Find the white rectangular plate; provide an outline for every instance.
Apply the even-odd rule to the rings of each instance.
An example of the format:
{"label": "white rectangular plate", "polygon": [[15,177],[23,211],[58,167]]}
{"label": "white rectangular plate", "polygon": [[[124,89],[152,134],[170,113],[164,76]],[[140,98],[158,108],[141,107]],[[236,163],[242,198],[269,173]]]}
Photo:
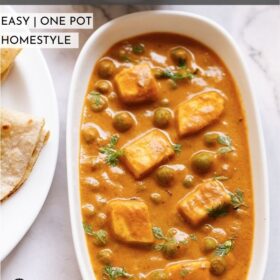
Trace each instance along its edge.
{"label": "white rectangular plate", "polygon": [[268,190],[266,166],[262,134],[258,115],[256,110],[256,106],[248,75],[239,50],[233,40],[225,30],[209,19],[192,14],[180,12],[162,11],[150,11],[127,15],[112,21],[102,26],[88,39],[79,56],[74,71],[71,86],[68,112],[67,135],[67,164],[70,207],[72,230],[76,252],[81,271],[84,279],[95,279],[88,254],[82,226],[82,221],[80,209],[79,178],[79,132],[83,102],[91,73],[96,62],[112,45],[121,40],[142,34],[154,32],[165,32],[176,33],[190,37],[199,41],[214,50],[224,62],[234,78],[241,95],[246,114],[248,126],[249,144],[251,157],[255,207],[255,220],[254,247],[249,276],[249,280],[259,280],[263,279],[267,255],[269,222],[268,199]]}

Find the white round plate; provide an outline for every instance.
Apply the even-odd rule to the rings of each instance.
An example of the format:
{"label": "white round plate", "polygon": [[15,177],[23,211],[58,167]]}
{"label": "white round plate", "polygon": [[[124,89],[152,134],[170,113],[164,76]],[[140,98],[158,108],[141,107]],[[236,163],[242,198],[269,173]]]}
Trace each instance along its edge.
{"label": "white round plate", "polygon": [[[39,49],[24,49],[18,55],[9,75],[1,86],[1,107],[12,109],[38,116],[44,117],[46,123],[46,127],[50,132],[50,137],[47,143],[41,152],[28,179],[17,192],[1,204],[0,209],[0,229],[0,262],[9,254],[22,238],[31,226],[43,205],[49,191],[52,181],[55,169],[58,151],[59,135],[59,123],[58,110],[55,92],[51,76],[44,58]],[[13,12],[9,7],[1,6],[0,13],[8,13]]]}

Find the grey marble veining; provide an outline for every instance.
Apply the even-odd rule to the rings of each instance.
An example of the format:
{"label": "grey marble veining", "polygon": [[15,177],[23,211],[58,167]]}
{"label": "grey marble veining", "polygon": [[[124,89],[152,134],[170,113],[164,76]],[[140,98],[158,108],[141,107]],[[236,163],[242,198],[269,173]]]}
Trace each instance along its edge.
{"label": "grey marble veining", "polygon": [[[280,270],[280,209],[278,200],[280,199],[280,81],[280,8],[276,6],[135,6],[131,5],[125,6],[104,6],[99,7],[89,6],[15,6],[16,11],[33,12],[95,12],[95,27],[102,25],[109,20],[125,14],[143,10],[162,9],[183,10],[206,16],[216,21],[229,31],[241,48],[245,59],[248,65],[260,113],[264,134],[268,164],[270,187],[271,233],[269,256],[265,280],[279,280]],[[60,149],[57,167],[52,187],[45,204],[34,224],[27,234],[16,248],[2,263],[2,280],[13,280],[19,277],[30,280],[77,280],[81,279],[73,247],[68,210],[65,156],[65,142],[66,108],[68,98],[69,84],[75,62],[80,50],[43,50],[53,77],[58,99],[60,114]],[[80,32],[80,46],[82,46],[93,31],[85,30]]]}

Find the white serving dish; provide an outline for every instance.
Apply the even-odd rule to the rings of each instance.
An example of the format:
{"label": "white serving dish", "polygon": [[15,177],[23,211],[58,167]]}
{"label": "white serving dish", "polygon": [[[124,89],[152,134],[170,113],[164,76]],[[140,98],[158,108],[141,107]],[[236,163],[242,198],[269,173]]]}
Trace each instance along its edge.
{"label": "white serving dish", "polygon": [[79,132],[83,102],[92,70],[96,62],[112,45],[121,40],[138,35],[153,32],[165,32],[176,33],[190,37],[201,42],[215,51],[224,62],[234,78],[241,95],[246,113],[251,158],[255,205],[255,225],[253,253],[248,280],[263,280],[267,257],[269,230],[269,215],[267,170],[262,133],[259,117],[257,112],[255,99],[251,87],[247,70],[239,49],[229,34],[220,26],[207,18],[188,13],[171,11],[148,11],[127,15],[108,22],[93,33],[84,46],[76,63],[72,79],[68,111],[67,130],[67,165],[69,196],[72,231],[76,253],[83,279],[95,279],[91,266],[84,235],[80,207],[79,180],[79,167],[78,163],[79,149]]}

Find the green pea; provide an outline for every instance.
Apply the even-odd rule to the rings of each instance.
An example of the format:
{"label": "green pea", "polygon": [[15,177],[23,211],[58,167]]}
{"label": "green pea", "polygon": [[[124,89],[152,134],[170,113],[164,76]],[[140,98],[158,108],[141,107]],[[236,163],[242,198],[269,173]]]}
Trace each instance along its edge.
{"label": "green pea", "polygon": [[192,156],[191,161],[191,165],[194,171],[200,174],[204,174],[210,171],[213,166],[214,162],[214,153],[206,151],[202,151],[197,153],[196,153]]}
{"label": "green pea", "polygon": [[151,200],[156,204],[158,204],[162,203],[162,198],[160,194],[158,193],[152,193],[150,196]]}
{"label": "green pea", "polygon": [[215,250],[218,244],[216,240],[217,239],[215,239],[211,237],[205,237],[203,240],[203,250],[207,252],[209,252]]}
{"label": "green pea", "polygon": [[96,128],[91,126],[83,126],[82,129],[82,135],[85,141],[89,144],[93,142],[97,139],[98,135],[98,132]]}
{"label": "green pea", "polygon": [[165,257],[169,259],[170,258],[174,258],[180,247],[177,241],[173,239],[171,239],[167,240],[164,244],[164,249],[162,250]]}
{"label": "green pea", "polygon": [[100,112],[106,109],[108,105],[108,103],[106,97],[102,95],[98,92],[92,92],[88,94],[88,99],[90,103],[91,108],[93,112]]}
{"label": "green pea", "polygon": [[177,88],[178,88],[178,84],[176,83],[177,82],[172,79],[168,79],[167,83],[168,83],[169,88],[173,90]]}
{"label": "green pea", "polygon": [[105,248],[107,249],[103,249],[98,252],[97,257],[100,262],[104,264],[109,265],[111,263],[112,259],[113,253],[111,249]]}
{"label": "green pea", "polygon": [[125,49],[126,48],[121,48],[118,52],[118,57],[120,61],[125,62],[129,62],[131,61],[130,56],[130,54],[129,50]]}
{"label": "green pea", "polygon": [[204,141],[205,145],[209,146],[213,146],[217,144],[217,141],[219,134],[215,132],[208,132],[204,134]]}
{"label": "green pea", "polygon": [[159,185],[164,186],[170,186],[172,182],[173,182],[175,177],[175,173],[174,169],[171,168],[167,166],[162,166],[158,168],[156,172],[156,179],[159,184]]}
{"label": "green pea", "polygon": [[100,80],[96,82],[95,86],[95,90],[103,94],[107,94],[111,92],[112,91],[112,87],[110,82],[106,80]]}
{"label": "green pea", "polygon": [[95,209],[93,205],[88,203],[87,203],[83,205],[82,206],[82,210],[83,214],[87,216],[91,216],[95,214]]}
{"label": "green pea", "polygon": [[155,110],[153,118],[153,122],[156,127],[163,128],[167,128],[170,123],[172,116],[172,115],[169,109],[163,108],[159,108]]}
{"label": "green pea", "polygon": [[100,77],[105,79],[110,78],[112,77],[115,72],[116,68],[112,60],[106,59],[104,59],[100,61],[97,66],[98,73]]}
{"label": "green pea", "polygon": [[165,107],[166,107],[170,106],[170,102],[168,98],[163,98],[160,102],[160,106]]}
{"label": "green pea", "polygon": [[210,269],[211,273],[218,276],[223,274],[225,272],[226,268],[226,262],[224,258],[219,256],[216,256],[212,258],[210,262]]}
{"label": "green pea", "polygon": [[96,218],[97,225],[102,226],[104,226],[106,224],[107,220],[107,216],[106,214],[101,212],[102,213],[98,213],[97,216],[97,220]]}
{"label": "green pea", "polygon": [[113,125],[115,129],[121,132],[124,132],[130,129],[133,125],[134,121],[130,113],[126,112],[120,112],[116,113],[113,119]]}
{"label": "green pea", "polygon": [[189,174],[187,175],[186,175],[183,181],[183,186],[187,188],[189,188],[193,186],[194,184],[194,176]]}
{"label": "green pea", "polygon": [[182,47],[177,47],[173,49],[172,48],[171,55],[172,59],[176,62],[176,64],[180,65],[185,64],[185,63],[187,59],[188,54],[186,50]]}

